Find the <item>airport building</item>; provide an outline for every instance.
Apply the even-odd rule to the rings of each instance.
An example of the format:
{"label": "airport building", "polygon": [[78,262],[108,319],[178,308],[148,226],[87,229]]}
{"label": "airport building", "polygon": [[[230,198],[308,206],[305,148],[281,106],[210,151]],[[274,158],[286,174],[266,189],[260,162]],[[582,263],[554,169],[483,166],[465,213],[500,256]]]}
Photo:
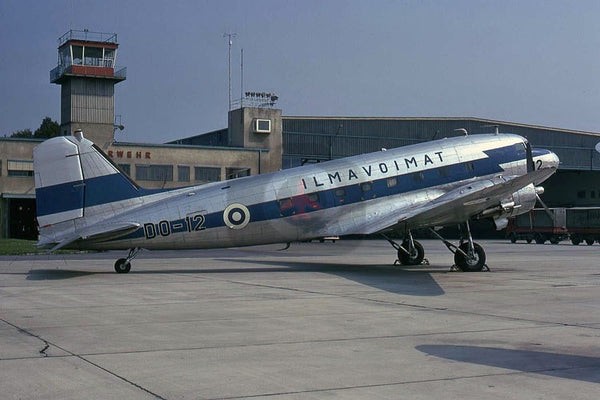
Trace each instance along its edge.
{"label": "airport building", "polygon": [[[115,140],[115,132],[123,127],[115,123],[114,104],[114,86],[126,80],[126,68],[116,65],[118,46],[116,34],[109,34],[70,30],[58,40],[58,64],[50,73],[50,82],[61,86],[61,133],[68,135],[78,128],[140,186],[151,188],[172,188],[259,174],[337,158],[459,135],[495,132],[518,134],[528,138],[533,145],[553,150],[561,159],[560,171],[544,184],[547,192],[542,196],[550,207],[600,206],[600,155],[594,149],[600,134],[476,118],[410,118],[283,116],[282,110],[274,108],[278,96],[262,92],[249,92],[238,102],[239,108],[229,111],[228,126],[220,130],[192,136],[163,144],[128,143]],[[36,239],[33,149],[42,140],[9,138],[0,138],[0,237]]]}

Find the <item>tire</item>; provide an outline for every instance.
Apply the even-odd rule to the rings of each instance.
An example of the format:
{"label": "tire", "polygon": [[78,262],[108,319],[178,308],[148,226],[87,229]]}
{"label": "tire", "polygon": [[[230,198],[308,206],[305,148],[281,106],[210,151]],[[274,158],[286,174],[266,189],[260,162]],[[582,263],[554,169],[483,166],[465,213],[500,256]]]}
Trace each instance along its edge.
{"label": "tire", "polygon": [[531,244],[533,240],[532,238],[527,238],[526,241],[528,244]]}
{"label": "tire", "polygon": [[509,238],[511,243],[515,244],[517,242],[517,238],[515,234],[513,233],[511,233]]}
{"label": "tire", "polygon": [[131,264],[125,258],[121,258],[116,261],[114,265],[114,268],[117,273],[127,273],[129,272],[131,268]]}
{"label": "tire", "polygon": [[577,236],[572,236],[571,239],[571,243],[574,245],[579,245],[581,243],[581,239]]}
{"label": "tire", "polygon": [[586,244],[590,246],[594,244],[594,240],[593,238],[591,239],[585,239]]}
{"label": "tire", "polygon": [[[402,250],[398,250],[398,259],[402,265],[420,265],[424,258],[424,249],[422,245],[417,241],[413,241],[414,245],[414,249],[413,254],[409,255]],[[402,244],[402,248],[408,249],[409,245],[408,241],[404,241]]]}
{"label": "tire", "polygon": [[558,237],[553,236],[553,237],[550,238],[550,243],[554,245],[559,244],[560,240]]}
{"label": "tire", "polygon": [[544,237],[536,237],[535,240],[536,244],[544,244],[546,240]]}
{"label": "tire", "polygon": [[[475,254],[473,259],[466,258],[463,254],[459,252],[455,252],[454,259],[456,265],[461,271],[466,272],[477,272],[482,270],[486,260],[486,256],[484,251],[482,247],[477,243],[473,243]],[[468,253],[469,247],[469,243],[465,242],[458,247],[466,253]]]}

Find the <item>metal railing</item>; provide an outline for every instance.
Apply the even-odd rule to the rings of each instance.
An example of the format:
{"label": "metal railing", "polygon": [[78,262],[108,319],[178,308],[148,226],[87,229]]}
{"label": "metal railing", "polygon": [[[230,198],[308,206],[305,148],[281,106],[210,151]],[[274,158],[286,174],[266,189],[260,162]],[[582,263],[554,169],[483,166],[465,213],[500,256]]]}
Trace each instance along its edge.
{"label": "metal railing", "polygon": [[[91,66],[82,66],[80,67],[86,67],[84,75],[97,76],[102,76],[120,78],[126,78],[127,71],[127,67],[115,67],[113,75],[99,74],[94,74],[94,68],[98,68]],[[65,74],[71,73],[71,65],[59,65],[50,71],[50,83],[55,81]]]}
{"label": "metal railing", "polygon": [[78,40],[91,41],[111,43],[117,43],[117,34],[113,33],[95,32],[85,29],[83,30],[70,30],[57,39],[59,47],[63,44],[69,40]]}

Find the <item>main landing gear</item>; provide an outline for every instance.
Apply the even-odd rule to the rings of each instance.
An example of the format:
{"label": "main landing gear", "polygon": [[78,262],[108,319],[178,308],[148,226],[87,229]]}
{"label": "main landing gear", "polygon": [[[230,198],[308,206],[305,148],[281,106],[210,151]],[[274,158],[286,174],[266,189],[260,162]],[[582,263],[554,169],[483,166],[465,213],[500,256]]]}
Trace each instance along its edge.
{"label": "main landing gear", "polygon": [[[465,225],[466,236],[461,237],[458,246],[454,245],[437,233],[434,229],[430,229],[434,236],[441,240],[454,255],[454,270],[460,270],[464,272],[490,271],[485,263],[486,259],[485,252],[481,246],[473,241],[468,221]],[[410,231],[408,231],[401,245],[395,242],[384,235],[382,236],[391,243],[398,253],[398,262],[403,265],[417,265],[422,263],[424,259],[424,253],[423,246],[412,238]]]}
{"label": "main landing gear", "polygon": [[424,259],[424,248],[419,242],[414,240],[410,231],[406,231],[406,237],[401,244],[399,244],[383,234],[382,235],[397,251],[398,258],[395,262],[404,265],[419,265],[423,263],[428,264],[428,261]]}
{"label": "main landing gear", "polygon": [[125,258],[121,258],[116,261],[114,265],[114,268],[117,273],[127,273],[130,271],[131,267],[130,261],[134,259],[137,255],[141,249],[141,248],[137,247],[135,248],[130,249],[128,256]]}

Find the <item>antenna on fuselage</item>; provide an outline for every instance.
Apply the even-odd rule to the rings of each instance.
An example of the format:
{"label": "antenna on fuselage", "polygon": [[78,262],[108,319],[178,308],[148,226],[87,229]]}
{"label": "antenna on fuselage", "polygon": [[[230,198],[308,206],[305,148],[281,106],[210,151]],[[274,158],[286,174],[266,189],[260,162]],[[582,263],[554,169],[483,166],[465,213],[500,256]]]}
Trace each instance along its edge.
{"label": "antenna on fuselage", "polygon": [[455,132],[460,132],[464,133],[465,136],[468,136],[468,133],[467,129],[463,128],[457,128],[459,129],[454,129]]}

